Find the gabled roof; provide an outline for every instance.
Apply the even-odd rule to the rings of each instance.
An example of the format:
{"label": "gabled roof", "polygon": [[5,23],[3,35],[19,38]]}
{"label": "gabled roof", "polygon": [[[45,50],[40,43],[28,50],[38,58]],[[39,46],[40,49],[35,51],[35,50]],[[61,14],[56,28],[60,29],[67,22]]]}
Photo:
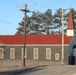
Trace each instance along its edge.
{"label": "gabled roof", "polygon": [[74,25],[73,16],[72,10],[70,10],[70,12],[68,20],[68,28],[66,29],[74,29]]}
{"label": "gabled roof", "polygon": [[[56,44],[61,44],[62,42],[62,35],[60,34],[53,35],[49,34],[51,35],[26,35],[26,44],[51,44],[55,45]],[[23,35],[0,35],[0,44],[10,44],[8,45],[14,44],[15,45],[16,44],[17,45],[25,43],[23,42],[24,38]],[[64,40],[65,38],[64,42],[65,44],[69,44],[72,38],[73,37],[69,36],[64,35]]]}

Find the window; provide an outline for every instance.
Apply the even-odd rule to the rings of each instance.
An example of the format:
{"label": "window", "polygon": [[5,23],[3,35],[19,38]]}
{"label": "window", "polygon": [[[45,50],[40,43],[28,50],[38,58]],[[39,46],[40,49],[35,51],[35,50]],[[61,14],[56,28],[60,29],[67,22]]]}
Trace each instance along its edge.
{"label": "window", "polygon": [[34,59],[38,59],[38,48],[34,48],[33,53],[33,57]]}
{"label": "window", "polygon": [[50,48],[46,48],[46,59],[49,60],[51,59],[51,49]]}
{"label": "window", "polygon": [[10,48],[10,59],[14,59],[15,57],[15,49],[14,48]]}
{"label": "window", "polygon": [[55,60],[59,60],[59,53],[55,53]]}
{"label": "window", "polygon": [[[25,47],[25,60],[27,56],[27,49]],[[22,48],[22,58],[23,60],[23,56],[24,48]]]}
{"label": "window", "polygon": [[3,48],[0,48],[0,59],[3,59],[4,55],[4,51]]}

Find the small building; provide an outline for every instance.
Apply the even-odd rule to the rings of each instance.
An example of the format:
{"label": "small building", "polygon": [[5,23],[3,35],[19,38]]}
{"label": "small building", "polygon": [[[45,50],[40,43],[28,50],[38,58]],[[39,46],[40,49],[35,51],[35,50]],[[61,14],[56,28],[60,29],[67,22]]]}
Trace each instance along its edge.
{"label": "small building", "polygon": [[[26,47],[25,51],[26,57],[27,60],[31,60],[46,61],[54,61],[61,62],[62,58],[62,35],[60,34],[56,34],[58,35],[27,35],[26,38]],[[0,59],[5,60],[5,59],[10,60],[10,59],[12,60],[16,60],[23,59],[23,35],[0,35]],[[73,37],[64,35],[64,63],[68,63],[68,48],[70,41],[72,38]]]}
{"label": "small building", "polygon": [[[25,56],[26,60],[30,60],[41,61],[53,61],[61,63],[62,61],[62,34],[51,34],[49,35],[26,35],[26,43]],[[0,35],[0,61],[5,60],[13,61],[18,60],[18,61],[23,59],[23,46],[24,40],[23,35]],[[68,23],[67,34],[64,34],[64,51],[63,60],[64,64],[68,64],[68,63],[73,60],[70,60],[73,58],[70,56],[75,55],[76,57],[76,44],[75,40],[76,42],[75,38],[76,40],[75,35],[73,38],[74,30],[75,32],[74,27],[72,15],[72,11],[70,11],[70,13]]]}

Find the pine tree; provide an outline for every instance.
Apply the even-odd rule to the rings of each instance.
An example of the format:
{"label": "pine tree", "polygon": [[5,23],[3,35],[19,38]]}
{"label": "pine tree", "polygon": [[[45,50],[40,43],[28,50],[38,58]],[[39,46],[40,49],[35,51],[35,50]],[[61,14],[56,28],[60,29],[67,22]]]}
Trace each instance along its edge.
{"label": "pine tree", "polygon": [[[39,11],[35,12],[33,12],[32,16],[28,17],[27,18],[26,31],[27,34],[42,34],[47,33],[45,34],[50,34],[50,31],[52,23],[52,13],[51,15],[52,11],[49,9],[44,13],[40,13]],[[23,19],[19,24],[19,28],[17,28],[17,30],[16,34],[23,34],[24,30],[23,31],[24,23],[24,17]]]}
{"label": "pine tree", "polygon": [[[16,34],[23,34],[24,32],[24,17],[20,23],[19,21],[19,28],[18,26]],[[26,33],[27,35],[30,31],[30,19],[31,18],[27,17],[26,26]]]}
{"label": "pine tree", "polygon": [[53,18],[52,15],[52,11],[53,10],[49,9],[45,12],[44,13],[42,18],[43,24],[43,26],[46,34],[51,34],[52,32],[51,33],[52,29],[53,21],[52,22]]}
{"label": "pine tree", "polygon": [[53,16],[54,29],[56,30],[56,29],[58,30],[54,33],[61,33],[60,28],[61,30],[62,22],[61,24],[62,18],[62,9],[60,7],[57,11],[56,9],[56,12]]}
{"label": "pine tree", "polygon": [[[55,34],[60,33],[58,34],[62,33],[62,10],[60,7],[57,11],[56,9],[56,13],[53,15],[52,16],[52,11],[53,10],[49,9],[43,13],[38,12],[40,11],[35,12],[34,11],[30,17],[27,16],[27,20],[26,23],[27,21],[26,26],[26,34]],[[19,28],[18,26],[16,34],[23,34],[24,30],[24,17],[20,23],[19,24]],[[67,25],[68,25],[68,21],[69,11],[68,13],[64,12],[64,33],[66,33]],[[76,9],[75,11],[72,7],[73,12],[74,24],[76,24]]]}

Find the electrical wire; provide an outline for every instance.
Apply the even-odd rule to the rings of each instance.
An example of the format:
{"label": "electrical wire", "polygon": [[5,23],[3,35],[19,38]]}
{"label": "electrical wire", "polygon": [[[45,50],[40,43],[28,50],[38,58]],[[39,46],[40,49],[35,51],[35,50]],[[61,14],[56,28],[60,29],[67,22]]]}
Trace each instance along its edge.
{"label": "electrical wire", "polygon": [[[48,7],[48,3],[40,1],[39,2],[36,0],[36,2],[30,0],[26,0],[32,3],[35,3],[40,6],[44,8],[45,6],[45,8]],[[56,3],[52,4],[54,3],[51,4],[49,5],[58,6],[54,4]]]}
{"label": "electrical wire", "polygon": [[17,6],[17,3],[13,1],[5,0],[4,1],[13,5]]}
{"label": "electrical wire", "polygon": [[16,0],[11,0],[13,1],[17,4],[21,4]]}
{"label": "electrical wire", "polygon": [[1,22],[11,25],[16,26],[18,26],[18,25],[8,22],[1,20],[0,21]]}
{"label": "electrical wire", "polygon": [[42,7],[46,7],[46,4],[45,6],[43,2],[43,4],[41,3],[38,4],[37,0],[36,2],[28,0],[30,2],[38,5]]}

